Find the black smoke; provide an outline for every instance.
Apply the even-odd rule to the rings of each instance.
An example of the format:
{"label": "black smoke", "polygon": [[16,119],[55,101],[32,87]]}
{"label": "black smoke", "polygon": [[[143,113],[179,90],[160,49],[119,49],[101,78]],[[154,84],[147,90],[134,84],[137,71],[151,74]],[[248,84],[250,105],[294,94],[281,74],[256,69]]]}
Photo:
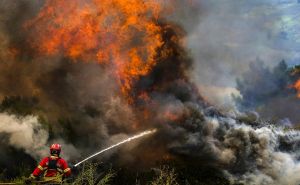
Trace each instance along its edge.
{"label": "black smoke", "polygon": [[[11,147],[19,150],[5,153],[20,157],[31,164],[33,159],[38,160],[46,149],[40,151],[33,147],[37,143],[28,146],[15,137],[15,127],[22,125],[30,125],[27,129],[33,133],[46,133],[43,138],[45,142],[39,144],[46,145],[50,142],[55,141],[63,142],[65,156],[77,160],[99,148],[106,146],[134,133],[153,127],[158,128],[158,134],[143,143],[134,143],[105,158],[115,165],[143,168],[152,167],[165,160],[169,162],[176,161],[186,168],[200,166],[201,170],[208,168],[235,182],[241,182],[247,184],[294,184],[300,181],[298,175],[300,166],[298,161],[299,139],[299,133],[295,131],[287,132],[275,127],[267,126],[259,122],[255,127],[237,118],[241,115],[229,115],[222,113],[204,100],[195,84],[191,82],[189,75],[194,66],[191,54],[186,49],[184,43],[185,31],[175,23],[162,19],[155,23],[160,26],[163,45],[158,48],[155,58],[158,62],[149,74],[134,81],[133,89],[129,92],[134,101],[131,105],[120,95],[118,86],[108,69],[104,66],[94,63],[75,62],[68,58],[60,56],[46,57],[36,55],[34,50],[28,49],[27,36],[31,30],[22,31],[22,26],[28,17],[20,16],[24,6],[28,7],[28,16],[34,15],[41,5],[25,1],[19,3],[8,1],[9,8],[0,16],[15,24],[3,24],[1,31],[3,41],[1,46],[0,81],[0,95],[2,102],[3,120],[6,119],[10,125],[16,125],[8,131],[4,125],[1,134],[9,141],[3,149]],[[0,165],[8,169],[9,165],[16,165],[12,159],[8,164],[5,156],[0,161]],[[272,86],[270,93],[277,90],[278,86]],[[272,76],[273,72],[269,72],[267,77]],[[25,121],[33,119],[29,124]],[[283,69],[279,67],[279,73]],[[34,116],[25,117],[29,114]]]}

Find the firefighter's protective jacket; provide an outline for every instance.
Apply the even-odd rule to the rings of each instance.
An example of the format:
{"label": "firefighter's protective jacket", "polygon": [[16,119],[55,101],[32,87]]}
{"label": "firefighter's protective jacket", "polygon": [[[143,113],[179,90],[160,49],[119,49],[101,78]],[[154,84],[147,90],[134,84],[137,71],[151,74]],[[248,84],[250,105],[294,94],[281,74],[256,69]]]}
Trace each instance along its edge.
{"label": "firefighter's protective jacket", "polygon": [[71,171],[69,167],[68,166],[67,162],[63,159],[59,157],[55,156],[52,156],[44,158],[33,172],[32,175],[36,177],[40,176],[42,173],[44,176],[45,177],[54,177],[62,175],[65,177],[67,177],[71,175]]}

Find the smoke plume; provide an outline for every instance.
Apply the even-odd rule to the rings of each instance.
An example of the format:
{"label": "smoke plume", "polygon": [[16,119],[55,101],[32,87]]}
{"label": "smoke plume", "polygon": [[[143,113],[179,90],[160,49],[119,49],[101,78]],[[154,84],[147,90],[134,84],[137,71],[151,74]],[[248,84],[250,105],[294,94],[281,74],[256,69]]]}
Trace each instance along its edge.
{"label": "smoke plume", "polygon": [[[281,60],[285,60],[289,66],[299,63],[298,42],[299,41],[297,31],[299,15],[296,10],[300,4],[293,0],[283,0],[277,1],[271,0],[261,1],[257,0],[251,1],[246,1],[226,0],[222,1],[214,0],[209,1],[201,0],[195,0],[193,5],[193,10],[197,10],[198,14],[191,10],[186,12],[191,12],[187,20],[182,22],[187,33],[188,45],[195,61],[194,68],[191,74],[193,81],[199,86],[202,93],[208,100],[214,104],[222,106],[234,104],[231,98],[231,94],[240,95],[236,88],[236,79],[241,78],[243,74],[249,70],[249,64],[258,59],[263,60],[266,66],[272,68]],[[226,87],[227,91],[223,92]]]}
{"label": "smoke plume", "polygon": [[243,98],[237,97],[236,102],[240,110],[255,110],[260,114],[263,119],[268,120],[273,122],[291,124],[295,125],[299,123],[300,120],[297,111],[300,102],[296,94],[296,90],[293,86],[298,78],[299,75],[295,69],[287,66],[286,62],[282,61],[277,65],[273,68],[266,67],[262,61],[257,61],[250,64],[249,71],[245,72],[240,79],[237,80],[237,88]]}
{"label": "smoke plume", "polygon": [[[213,49],[218,46],[207,43],[212,35],[200,46],[189,44],[200,51],[197,55],[186,50],[186,38],[193,38],[190,32],[211,33],[221,30],[216,24],[213,30],[206,30],[206,26],[215,21],[217,17],[205,16],[205,4],[196,2],[174,2],[188,7],[183,10],[177,10],[169,2],[130,0],[68,0],[64,1],[50,0],[37,3],[25,0],[16,2],[6,1],[0,16],[7,23],[0,26],[1,51],[0,56],[0,95],[2,99],[1,110],[8,113],[1,113],[0,132],[7,135],[9,146],[20,148],[37,159],[45,154],[44,146],[52,142],[59,142],[63,144],[64,157],[76,160],[93,152],[97,149],[117,142],[124,137],[149,128],[158,128],[157,134],[150,140],[142,144],[134,142],[127,148],[121,148],[120,152],[112,154],[115,165],[131,165],[136,167],[150,167],[164,160],[179,160],[188,166],[191,159],[197,166],[212,166],[220,171],[230,180],[247,184],[297,184],[300,180],[297,175],[299,171],[299,131],[284,131],[280,128],[268,126],[268,123],[260,122],[255,114],[250,116],[243,113],[222,113],[207,101],[201,94],[191,70],[196,67],[200,74],[218,76],[223,68],[213,61],[222,59],[227,51],[217,52]],[[195,20],[203,23],[188,29],[193,20],[180,26],[176,21],[183,22],[172,11],[180,11],[184,15],[188,15],[190,9],[201,17]],[[239,62],[248,53],[243,53],[232,63],[225,63],[224,66],[242,66]],[[231,47],[237,48],[236,43],[226,43]],[[242,31],[248,30],[249,26],[244,22],[245,27]],[[210,78],[202,84],[210,84]],[[250,41],[248,37],[240,42]],[[224,10],[232,9],[229,5]]]}
{"label": "smoke plume", "polygon": [[32,156],[37,158],[37,159],[42,157],[47,154],[47,150],[45,150],[48,138],[48,131],[43,128],[39,123],[37,117],[31,116],[27,116],[23,118],[18,118],[15,116],[2,113],[0,115],[1,122],[0,127],[1,125],[0,133],[8,135],[8,139],[7,139],[9,144],[21,149],[25,150],[25,152]]}

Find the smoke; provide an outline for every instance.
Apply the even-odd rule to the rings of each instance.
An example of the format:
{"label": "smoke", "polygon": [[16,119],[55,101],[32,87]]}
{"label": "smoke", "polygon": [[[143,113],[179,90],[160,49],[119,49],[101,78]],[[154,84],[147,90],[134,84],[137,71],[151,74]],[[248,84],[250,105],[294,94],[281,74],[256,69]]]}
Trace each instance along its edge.
{"label": "smoke", "polygon": [[[297,34],[293,31],[298,24],[297,21],[299,15],[294,11],[299,5],[295,0],[287,1],[276,1],[272,0],[262,1],[244,1],[230,0],[220,1],[216,0],[208,1],[196,0],[194,4],[197,8],[192,7],[202,13],[194,14],[192,10],[188,19],[183,24],[187,33],[188,46],[195,60],[194,69],[190,75],[195,83],[202,88],[200,89],[204,96],[211,102],[223,106],[224,103],[232,106],[234,103],[230,96],[232,92],[238,95],[238,93],[234,90],[223,92],[224,88],[236,88],[236,79],[241,77],[249,68],[249,64],[258,58],[265,62],[266,66],[270,67],[274,67],[279,61],[284,60],[290,65],[296,64],[299,59],[298,41]],[[223,93],[223,98],[219,101],[213,101],[220,98],[219,93]],[[206,90],[214,88],[208,92]],[[227,100],[231,99],[231,102]]]}
{"label": "smoke", "polygon": [[229,177],[235,182],[246,184],[295,184],[299,183],[300,178],[296,175],[299,170],[299,164],[298,157],[300,133],[297,131],[284,131],[280,128],[269,126],[260,125],[255,127],[239,121],[237,121],[237,117],[230,118],[224,115],[222,116],[207,110],[207,113],[202,115],[202,120],[194,116],[182,122],[180,126],[181,132],[185,139],[179,143],[178,140],[169,146],[174,153],[185,156],[201,159],[207,163],[217,165],[220,169],[220,166],[229,173]]}
{"label": "smoke", "polygon": [[[52,142],[63,143],[65,157],[75,160],[94,152],[95,148],[103,148],[139,131],[155,127],[159,129],[153,139],[143,144],[135,143],[117,153],[112,154],[117,165],[152,166],[163,160],[181,160],[185,162],[189,159],[198,166],[213,166],[222,171],[233,181],[249,184],[296,184],[300,180],[295,174],[299,173],[299,131],[284,131],[280,128],[267,126],[269,123],[262,123],[254,116],[222,113],[204,99],[198,86],[217,86],[211,92],[223,91],[223,86],[230,86],[227,92],[238,92],[234,89],[235,79],[246,71],[245,64],[257,57],[270,61],[281,57],[286,53],[278,53],[266,46],[272,45],[274,41],[269,40],[265,25],[252,13],[257,11],[259,16],[265,15],[263,10],[257,9],[260,4],[257,0],[252,3],[229,1],[225,3],[196,1],[192,9],[199,17],[189,21],[179,20],[176,15],[162,17],[161,8],[140,13],[138,17],[130,10],[114,7],[114,17],[103,17],[110,23],[119,17],[113,30],[106,29],[99,39],[97,27],[107,28],[107,21],[103,23],[97,6],[100,1],[84,1],[86,6],[81,6],[83,1],[77,0],[75,4],[71,1],[61,1],[57,4],[48,1],[48,5],[27,1],[13,2],[7,0],[0,17],[12,24],[1,24],[0,31],[1,44],[0,83],[0,97],[4,99],[0,109],[11,114],[2,113],[1,133],[6,133],[9,140],[7,144],[23,150],[36,158],[46,154],[42,148]],[[178,1],[182,5],[187,5],[182,9],[174,9],[189,18],[190,4]],[[138,0],[121,6],[119,1],[115,1],[120,7],[128,5],[146,6]],[[25,5],[29,8],[25,16],[12,16],[20,15]],[[183,28],[170,20],[183,22]],[[186,49],[185,40],[187,38],[191,52]],[[112,5],[106,1],[101,10]],[[24,100],[31,98],[37,100],[30,103]],[[245,12],[249,14],[242,16],[235,16]],[[144,41],[152,41],[144,47]],[[269,6],[269,0],[262,5]],[[230,28],[228,20],[234,23]],[[156,7],[158,0],[150,8]],[[25,114],[36,115],[18,117]],[[190,54],[196,59],[194,63]],[[103,48],[106,54],[100,53]],[[22,128],[23,134],[17,131]],[[208,91],[207,95],[214,97]],[[70,16],[69,11],[75,13]],[[42,120],[39,124],[38,117]]]}
{"label": "smoke", "polygon": [[[15,148],[20,148],[23,150],[13,153],[16,157],[21,156],[23,151],[37,160],[48,155],[48,147],[51,143],[56,142],[61,143],[63,148],[62,155],[65,159],[73,161],[78,160],[99,148],[104,147],[117,142],[139,131],[136,116],[131,107],[125,99],[120,96],[119,84],[115,78],[113,69],[108,66],[102,66],[93,62],[88,63],[76,62],[67,57],[64,57],[59,54],[54,56],[40,56],[38,52],[33,50],[30,46],[33,41],[28,38],[33,29],[25,30],[24,25],[35,16],[42,7],[44,5],[42,1],[37,2],[29,1],[5,1],[2,6],[1,17],[4,21],[0,31],[3,41],[1,45],[0,71],[1,75],[0,80],[0,98],[2,102],[0,109],[10,113],[11,117],[16,117],[29,115],[35,115],[33,119],[41,118],[41,123],[37,121],[32,125],[26,122],[24,127],[28,124],[28,135],[29,134],[40,127],[42,132],[43,140],[36,142],[35,139],[30,142],[20,137],[14,139],[15,142],[3,143],[3,147],[11,146]],[[8,163],[4,158],[0,162],[5,168],[14,164]],[[131,144],[128,150],[138,145],[136,142]],[[19,146],[17,142],[29,144]],[[133,158],[130,153],[127,158]],[[9,151],[2,153],[8,155]],[[9,133],[9,137],[12,137],[12,133]],[[8,173],[14,174],[12,170]],[[26,134],[27,130],[23,130]]]}
{"label": "smoke", "polygon": [[[233,96],[243,98],[244,103],[251,102],[264,119],[275,121],[286,118],[297,124],[299,121],[298,114],[294,111],[298,105],[297,100],[287,86],[291,83],[291,77],[287,74],[280,74],[273,71],[275,67],[279,69],[278,62],[284,60],[288,68],[298,63],[299,59],[299,50],[297,46],[299,40],[297,32],[299,14],[296,10],[299,6],[298,2],[293,0],[276,1],[272,0],[264,1],[237,1],[233,0],[219,1],[204,1],[198,0],[193,2],[192,7],[180,5],[178,9],[178,17],[173,18],[182,25],[187,32],[187,44],[194,59],[193,69],[189,75],[198,88],[204,98],[211,103],[222,109],[227,110],[237,109],[244,111],[240,106],[236,107],[236,100]],[[264,84],[256,85],[251,80],[264,82]],[[255,96],[259,93],[266,93],[262,98]],[[253,93],[245,93],[247,88],[253,90]],[[245,80],[238,84],[236,79],[243,79]],[[259,99],[249,98],[252,95]],[[264,104],[255,101],[260,101],[263,99]],[[240,88],[241,84],[248,87]],[[184,16],[186,21],[181,21]],[[252,108],[248,104],[247,109]],[[278,79],[284,77],[288,79]],[[258,79],[258,75],[262,80]],[[291,109],[291,111],[285,111]]]}
{"label": "smoke", "polygon": [[77,152],[73,145],[67,144],[62,140],[58,139],[49,142],[49,135],[48,130],[41,125],[38,120],[38,117],[34,116],[17,117],[14,115],[10,115],[6,113],[1,113],[0,118],[1,122],[0,123],[1,128],[0,130],[0,134],[7,138],[8,144],[17,148],[25,151],[29,155],[37,160],[38,160],[48,155],[49,151],[48,147],[51,143],[58,142],[62,144],[64,150],[63,154],[66,159],[77,156]]}
{"label": "smoke", "polygon": [[23,150],[30,155],[31,155],[37,159],[42,157],[47,154],[48,151],[45,149],[49,135],[47,130],[43,128],[41,124],[39,124],[37,117],[31,116],[27,116],[22,118],[18,118],[13,115],[9,115],[6,113],[0,113],[0,121],[1,119],[0,126],[1,126],[0,133],[8,135],[8,143],[11,145]]}
{"label": "smoke", "polygon": [[[53,141],[62,144],[63,148],[62,156],[67,159],[75,159],[79,158],[79,152],[83,155],[93,152],[95,147],[107,146],[111,141],[111,136],[118,135],[120,129],[125,137],[127,135],[126,130],[132,130],[127,126],[133,123],[134,117],[125,101],[120,99],[117,92],[117,83],[111,80],[111,71],[105,69],[97,64],[93,63],[86,64],[80,63],[75,63],[66,58],[59,56],[49,57],[40,57],[29,48],[30,43],[27,42],[29,32],[24,29],[25,22],[32,18],[43,5],[42,1],[37,2],[27,1],[1,1],[3,11],[0,16],[2,20],[0,28],[1,41],[0,70],[1,75],[0,80],[0,87],[1,111],[6,111],[10,113],[11,120],[7,120],[13,127],[8,127],[3,123],[3,129],[12,129],[5,132],[13,142],[3,143],[3,146],[9,145],[21,149],[38,161],[41,157],[45,157],[48,153],[48,147]],[[19,123],[22,127],[20,132],[17,130]],[[25,116],[29,114],[36,115],[31,118]],[[29,134],[17,137],[22,132]],[[42,123],[38,122],[38,118],[42,118]],[[21,114],[25,118],[19,118]],[[1,164],[7,162],[1,160]],[[32,119],[32,121],[25,121],[28,119]]]}
{"label": "smoke", "polygon": [[262,61],[255,61],[257,62],[250,63],[248,71],[243,74],[237,81],[237,90],[241,93],[242,98],[235,98],[236,103],[241,110],[256,110],[260,114],[263,119],[278,123],[284,120],[293,124],[298,124],[300,120],[298,115],[295,111],[299,105],[299,101],[296,95],[296,90],[292,88],[292,84],[294,84],[297,78],[297,74],[293,72],[293,68],[288,68],[288,67],[285,61],[282,61],[272,68],[266,67]]}
{"label": "smoke", "polygon": [[[217,145],[221,144],[216,141],[213,147],[217,155],[222,162],[229,165],[231,169],[231,173],[235,174],[240,179],[237,181],[247,184],[296,184],[299,182],[299,178],[295,175],[299,170],[299,162],[296,161],[295,157],[297,158],[299,147],[297,143],[299,143],[299,132],[283,132],[281,129],[269,127],[254,128],[249,126],[238,123],[232,120],[224,120],[227,122],[232,122],[231,128],[225,130],[224,140],[221,148]],[[283,142],[295,142],[289,144],[296,144],[292,152],[283,148],[282,144]],[[282,150],[278,150],[279,147]]]}

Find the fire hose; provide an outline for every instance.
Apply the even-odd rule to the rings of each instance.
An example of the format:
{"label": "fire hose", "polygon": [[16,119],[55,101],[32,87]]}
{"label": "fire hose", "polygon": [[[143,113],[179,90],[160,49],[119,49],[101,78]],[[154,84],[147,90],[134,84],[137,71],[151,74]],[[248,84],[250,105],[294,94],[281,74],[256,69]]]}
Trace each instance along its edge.
{"label": "fire hose", "polygon": [[[158,130],[154,129],[152,130],[148,130],[141,133],[128,138],[116,144],[110,146],[98,152],[87,157],[81,161],[74,165],[74,167],[76,167],[86,161],[104,152],[112,149],[118,146],[129,142],[133,140],[137,139],[146,135],[152,134],[156,132]],[[59,175],[59,176],[49,179],[41,181],[31,181],[31,183],[36,184],[45,184],[51,182],[51,184],[62,184],[63,180],[61,183],[56,182],[52,182],[56,179],[62,178],[62,175]],[[0,181],[0,185],[9,185],[24,184],[23,182],[1,183]]]}

